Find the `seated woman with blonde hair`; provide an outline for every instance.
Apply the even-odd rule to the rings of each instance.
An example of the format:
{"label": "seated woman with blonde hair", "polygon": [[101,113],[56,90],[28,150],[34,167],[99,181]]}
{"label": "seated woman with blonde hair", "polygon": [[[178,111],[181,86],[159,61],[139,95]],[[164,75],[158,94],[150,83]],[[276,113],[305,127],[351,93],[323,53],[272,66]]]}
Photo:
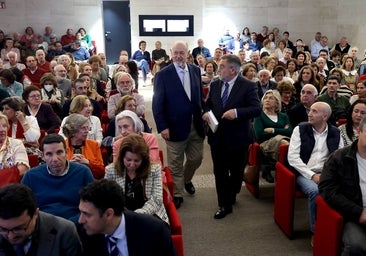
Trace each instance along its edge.
{"label": "seated woman with blonde hair", "polygon": [[152,215],[159,217],[162,220],[169,224],[168,217],[163,202],[163,192],[161,170],[161,165],[152,161],[149,154],[149,148],[142,136],[135,134],[131,134],[124,138],[120,146],[116,161],[106,167],[106,171],[105,178],[114,180],[121,186],[124,191],[125,201],[125,205],[127,209],[140,213]]}
{"label": "seated woman with blonde hair", "polygon": [[[261,100],[263,108],[260,116],[254,119],[254,129],[256,141],[260,143],[260,147],[264,155],[272,160],[278,160],[278,147],[284,144],[288,144],[292,133],[292,129],[291,124],[289,118],[286,114],[281,112],[282,105],[281,104],[281,96],[277,90],[268,90],[264,95]],[[269,170],[264,169],[262,175],[268,182],[273,183],[274,180]]]}
{"label": "seated woman with blonde hair", "polygon": [[15,139],[7,136],[7,132],[9,127],[9,124],[7,116],[0,112],[0,173],[4,169],[10,168],[15,166],[18,170],[21,177],[29,168],[29,162],[26,150],[21,140]]}

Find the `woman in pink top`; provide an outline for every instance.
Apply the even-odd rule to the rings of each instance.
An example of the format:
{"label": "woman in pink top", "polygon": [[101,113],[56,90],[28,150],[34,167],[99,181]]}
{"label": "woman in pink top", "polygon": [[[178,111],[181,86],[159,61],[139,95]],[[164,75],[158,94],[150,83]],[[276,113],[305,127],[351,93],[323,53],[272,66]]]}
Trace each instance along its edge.
{"label": "woman in pink top", "polygon": [[122,137],[118,140],[114,142],[113,147],[113,162],[115,162],[117,158],[120,147],[124,137],[128,136],[130,134],[140,134],[144,139],[149,147],[150,151],[149,153],[151,162],[160,163],[158,142],[154,134],[142,132],[144,128],[143,124],[138,116],[133,112],[129,110],[124,110],[116,116],[116,128],[120,133]]}

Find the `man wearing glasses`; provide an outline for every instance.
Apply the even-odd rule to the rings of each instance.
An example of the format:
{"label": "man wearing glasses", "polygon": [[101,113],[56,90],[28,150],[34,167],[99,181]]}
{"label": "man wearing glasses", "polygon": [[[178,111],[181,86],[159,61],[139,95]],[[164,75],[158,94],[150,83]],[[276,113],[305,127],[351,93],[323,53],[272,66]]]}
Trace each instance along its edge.
{"label": "man wearing glasses", "polygon": [[0,189],[0,255],[51,255],[55,256],[62,255],[81,255],[81,244],[75,226],[72,222],[66,220],[40,211],[37,207],[35,198],[31,190],[24,185],[18,184],[11,184]]}

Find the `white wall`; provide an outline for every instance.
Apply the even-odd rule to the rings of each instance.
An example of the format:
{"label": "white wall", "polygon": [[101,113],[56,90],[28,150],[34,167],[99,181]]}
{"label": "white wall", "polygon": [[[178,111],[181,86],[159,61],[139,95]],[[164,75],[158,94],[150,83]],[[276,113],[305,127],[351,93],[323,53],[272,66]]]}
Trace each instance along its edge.
{"label": "white wall", "polygon": [[[355,45],[359,47],[362,56],[363,51],[366,47],[366,34],[364,30],[363,12],[366,8],[366,0],[360,0],[264,0],[172,0],[168,1],[156,0],[130,0],[131,12],[131,47],[134,52],[138,47],[138,41],[146,39],[150,52],[154,47],[154,41],[161,40],[164,48],[168,50],[174,41],[178,39],[186,40],[191,48],[195,47],[198,38],[203,38],[207,47],[212,51],[216,48],[218,39],[227,27],[233,32],[248,26],[253,31],[260,31],[263,24],[272,28],[277,25],[283,33],[287,29],[290,33],[290,37],[294,42],[297,38],[301,38],[308,43],[313,37],[315,32],[319,31],[328,36],[330,45],[336,44],[341,36],[347,36],[351,45]],[[37,33],[43,33],[45,25],[51,25],[58,36],[64,34],[68,26],[76,30],[80,27],[85,27],[87,31],[97,43],[99,51],[104,51],[104,35],[102,15],[102,0],[5,0],[7,9],[0,9],[0,29],[11,34],[16,31],[23,33],[26,26],[31,25]],[[191,37],[138,37],[138,18],[140,14],[194,15],[194,26],[195,35]]]}

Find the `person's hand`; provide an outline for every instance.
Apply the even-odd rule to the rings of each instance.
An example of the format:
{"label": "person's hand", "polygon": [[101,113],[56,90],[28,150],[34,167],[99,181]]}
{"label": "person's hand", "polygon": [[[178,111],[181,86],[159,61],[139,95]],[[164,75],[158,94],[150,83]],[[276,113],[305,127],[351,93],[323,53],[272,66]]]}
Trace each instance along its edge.
{"label": "person's hand", "polygon": [[231,120],[237,119],[236,118],[235,110],[233,109],[229,109],[231,110],[228,110],[225,112],[224,113],[222,116],[222,119],[226,119]]}
{"label": "person's hand", "polygon": [[202,115],[202,119],[208,123],[210,122],[209,118],[209,114],[207,112]]}
{"label": "person's hand", "polygon": [[70,161],[75,162],[77,162],[83,164],[89,165],[89,160],[86,158],[81,154],[73,154],[73,155]]}
{"label": "person's hand", "polygon": [[366,210],[363,210],[363,211],[360,216],[359,219],[359,223],[363,225],[366,225]]}
{"label": "person's hand", "polygon": [[267,133],[274,133],[274,128],[268,127],[264,129],[264,132]]}
{"label": "person's hand", "polygon": [[16,111],[15,115],[17,119],[21,124],[26,122],[25,114],[21,111]]}
{"label": "person's hand", "polygon": [[170,138],[170,134],[169,129],[166,129],[161,132],[161,137],[166,140],[169,140]]}
{"label": "person's hand", "polygon": [[311,178],[311,179],[314,183],[319,184],[320,180],[320,178],[321,174],[319,172],[318,174],[314,174]]}

